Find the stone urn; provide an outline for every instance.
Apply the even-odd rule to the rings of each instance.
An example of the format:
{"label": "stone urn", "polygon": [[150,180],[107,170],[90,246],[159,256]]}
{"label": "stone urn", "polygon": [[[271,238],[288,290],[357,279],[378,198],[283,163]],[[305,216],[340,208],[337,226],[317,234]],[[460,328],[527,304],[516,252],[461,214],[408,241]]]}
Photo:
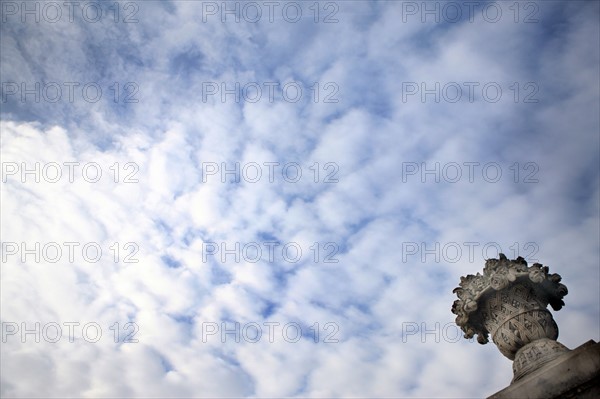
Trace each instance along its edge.
{"label": "stone urn", "polygon": [[551,314],[547,309],[548,303],[555,310],[561,309],[564,304],[562,299],[568,292],[566,286],[560,283],[561,279],[560,274],[548,274],[549,268],[538,263],[528,267],[527,263],[521,256],[514,260],[508,260],[504,254],[499,254],[499,259],[488,259],[482,274],[462,276],[459,286],[452,291],[458,296],[452,307],[452,312],[457,315],[456,323],[463,330],[465,338],[472,338],[476,333],[479,344],[487,344],[490,336],[502,354],[513,361],[513,383],[545,364],[570,350],[556,340],[558,335],[558,328]]}

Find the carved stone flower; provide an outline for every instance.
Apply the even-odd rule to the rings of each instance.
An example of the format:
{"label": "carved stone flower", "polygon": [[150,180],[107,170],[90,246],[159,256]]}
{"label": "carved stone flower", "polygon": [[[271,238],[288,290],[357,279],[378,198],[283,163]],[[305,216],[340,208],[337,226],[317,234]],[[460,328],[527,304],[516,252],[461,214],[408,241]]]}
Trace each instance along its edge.
{"label": "carved stone flower", "polygon": [[486,334],[479,334],[477,338],[478,343],[483,344],[487,344],[489,342],[488,335]]}
{"label": "carved stone flower", "polygon": [[516,280],[518,271],[516,268],[513,268],[509,269],[507,274],[506,277],[507,278],[509,282],[513,282]]}
{"label": "carved stone flower", "polygon": [[504,275],[496,273],[490,277],[490,286],[497,291],[502,289],[509,285],[509,279]]}
{"label": "carved stone flower", "polygon": [[503,291],[513,284],[524,284],[520,280],[528,277],[531,281],[548,301],[554,310],[559,310],[565,303],[561,300],[568,292],[566,287],[560,283],[561,277],[557,274],[549,274],[549,268],[538,263],[528,267],[527,262],[521,257],[509,261],[504,254],[499,254],[499,259],[487,259],[482,274],[470,275],[460,278],[460,285],[452,291],[458,296],[458,300],[454,301],[451,310],[456,316],[456,324],[465,332],[465,338],[470,338],[477,334],[478,343],[487,344],[489,332],[485,324],[492,315],[485,311],[486,305],[491,290],[501,291],[501,300],[508,300],[508,294]]}
{"label": "carved stone flower", "polygon": [[540,266],[539,264],[533,264],[529,271],[529,277],[532,282],[537,283],[542,283],[545,279],[545,275],[544,271]]}
{"label": "carved stone flower", "polygon": [[455,321],[457,325],[462,326],[467,324],[468,322],[468,316],[465,314],[462,313],[457,316]]}
{"label": "carved stone flower", "polygon": [[477,310],[477,302],[473,300],[468,300],[470,301],[465,302],[464,309],[467,312],[472,312],[476,310]]}

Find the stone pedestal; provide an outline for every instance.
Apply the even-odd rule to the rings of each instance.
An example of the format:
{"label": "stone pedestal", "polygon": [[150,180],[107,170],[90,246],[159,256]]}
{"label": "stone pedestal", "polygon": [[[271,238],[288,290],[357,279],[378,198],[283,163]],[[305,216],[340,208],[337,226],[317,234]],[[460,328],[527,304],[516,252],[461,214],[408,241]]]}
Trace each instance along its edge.
{"label": "stone pedestal", "polygon": [[489,399],[527,398],[568,399],[574,398],[583,399],[593,399],[600,398],[600,344],[591,340],[575,349],[564,353],[545,363],[517,381],[515,381],[502,390],[490,396]]}

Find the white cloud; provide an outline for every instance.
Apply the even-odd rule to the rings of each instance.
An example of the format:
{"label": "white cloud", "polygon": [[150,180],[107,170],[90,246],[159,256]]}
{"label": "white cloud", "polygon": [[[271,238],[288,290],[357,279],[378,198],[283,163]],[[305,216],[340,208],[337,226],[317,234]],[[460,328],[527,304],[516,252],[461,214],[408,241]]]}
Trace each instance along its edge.
{"label": "white cloud", "polygon": [[[598,127],[598,4],[593,2],[580,9],[567,4],[539,3],[539,24],[515,23],[508,7],[501,22],[492,25],[478,14],[472,23],[436,24],[414,18],[403,24],[403,3],[339,2],[338,24],[313,23],[309,8],[301,22],[221,23],[218,15],[204,23],[200,2],[177,2],[161,4],[140,3],[139,24],[84,23],[22,25],[17,17],[2,26],[2,81],[96,81],[106,90],[101,102],[20,103],[18,96],[2,105],[2,242],[5,259],[2,265],[2,392],[3,396],[264,397],[296,396],[459,397],[489,395],[510,383],[511,367],[491,343],[484,346],[458,338],[450,309],[460,276],[482,270],[485,243],[497,243],[508,256],[525,255],[550,266],[570,289],[565,310],[555,313],[563,343],[573,348],[590,339],[598,340]],[[505,90],[498,104],[481,99],[453,103],[403,96],[406,82],[448,83],[497,82]],[[297,104],[264,96],[256,103],[216,95],[203,99],[203,82],[225,83],[232,88],[235,82],[299,82],[306,90]],[[460,182],[434,181],[434,175],[406,174],[406,165],[442,169],[452,161],[463,167]],[[254,163],[262,167],[259,181],[222,182],[223,170]],[[211,242],[234,249],[257,242],[263,254],[255,263],[244,254],[207,254]],[[137,103],[113,102],[110,84],[138,83]],[[536,83],[538,103],[514,102],[511,83]],[[39,162],[41,182],[4,172]],[[443,253],[420,253],[437,247],[455,243],[463,249],[456,262]],[[40,243],[42,261],[10,253],[24,242],[27,250]],[[289,242],[303,249],[300,262],[287,262],[281,250]],[[491,161],[500,166],[503,178],[493,183],[480,170]],[[284,165],[298,164],[303,174],[296,183],[281,174]],[[223,322],[240,322],[240,343],[230,331],[223,342]],[[302,339],[294,343],[283,331],[292,322],[302,327]],[[338,85],[337,103],[323,103],[328,81]],[[62,179],[50,183],[52,161],[62,167]],[[83,332],[86,323],[97,323],[103,334],[95,344],[93,328]],[[54,322],[61,326],[63,338],[51,345]],[[263,336],[254,344],[247,334],[257,324]],[[64,162],[79,162],[72,183]],[[279,241],[271,261],[264,243]],[[472,182],[464,162],[478,162]],[[72,262],[64,242],[78,242]],[[39,332],[22,336],[23,321],[30,330],[39,322]],[[59,262],[48,261],[56,247],[63,249]],[[97,263],[88,260],[98,245],[103,251]],[[312,83],[319,82],[320,102],[314,102]],[[279,162],[270,182],[267,162]],[[99,182],[89,182],[98,166],[103,171]],[[73,343],[65,323],[76,322]],[[471,260],[465,242],[477,243]],[[522,182],[533,169],[537,183]],[[271,343],[268,324],[276,327]],[[329,175],[340,182],[324,183]],[[94,244],[82,255],[84,244]]]}

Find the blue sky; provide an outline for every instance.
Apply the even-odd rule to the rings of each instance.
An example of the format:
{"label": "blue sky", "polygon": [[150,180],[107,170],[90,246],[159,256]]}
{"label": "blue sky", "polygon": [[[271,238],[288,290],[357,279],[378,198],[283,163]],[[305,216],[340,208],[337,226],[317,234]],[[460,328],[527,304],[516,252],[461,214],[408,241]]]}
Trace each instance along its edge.
{"label": "blue sky", "polygon": [[451,307],[460,276],[482,270],[486,258],[504,254],[548,265],[570,289],[564,309],[553,314],[560,328],[559,341],[571,348],[600,337],[599,238],[600,37],[598,1],[480,2],[471,9],[468,2],[337,1],[227,2],[222,2],[176,1],[89,2],[69,7],[59,2],[3,2],[0,33],[2,176],[1,394],[6,397],[241,397],[482,397],[504,388],[512,378],[511,363],[494,347],[458,338]]}

